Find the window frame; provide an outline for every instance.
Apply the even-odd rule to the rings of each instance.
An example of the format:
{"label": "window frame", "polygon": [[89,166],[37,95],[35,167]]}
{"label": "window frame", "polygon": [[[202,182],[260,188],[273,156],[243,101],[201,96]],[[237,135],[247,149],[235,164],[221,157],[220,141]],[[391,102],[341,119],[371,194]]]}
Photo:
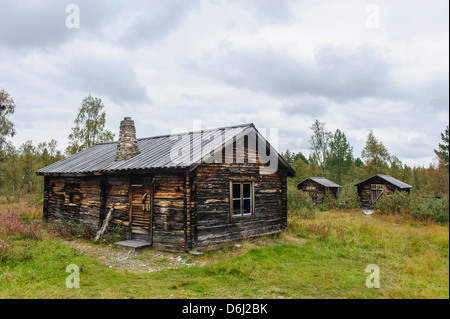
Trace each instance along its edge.
{"label": "window frame", "polygon": [[[230,206],[230,220],[233,221],[233,219],[251,219],[255,218],[255,201],[254,182],[247,180],[230,180],[230,192],[229,196]],[[240,197],[233,198],[233,184],[240,184]],[[243,211],[244,203],[243,205],[244,200],[250,200],[250,213],[244,215]],[[235,200],[240,199],[240,214],[234,214],[234,210],[233,206]],[[250,197],[244,197],[244,184],[250,184]]]}
{"label": "window frame", "polygon": [[81,204],[81,200],[79,192],[71,191],[66,191],[65,194],[65,205],[68,206],[78,206]]}

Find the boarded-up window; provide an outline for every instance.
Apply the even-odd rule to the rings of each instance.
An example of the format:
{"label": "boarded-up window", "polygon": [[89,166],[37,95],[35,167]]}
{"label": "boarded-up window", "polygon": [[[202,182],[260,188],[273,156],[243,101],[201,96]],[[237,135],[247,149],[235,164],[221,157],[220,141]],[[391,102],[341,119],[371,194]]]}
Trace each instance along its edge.
{"label": "boarded-up window", "polygon": [[79,205],[80,203],[80,194],[77,192],[66,192],[65,195],[65,203],[66,205],[70,205],[74,206],[75,205]]}
{"label": "boarded-up window", "polygon": [[80,183],[66,183],[64,187],[65,195],[65,205],[74,206],[79,205],[81,200],[80,189]]}
{"label": "boarded-up window", "polygon": [[71,203],[75,204],[76,200],[76,195],[74,193],[70,193],[69,196],[69,203]]}

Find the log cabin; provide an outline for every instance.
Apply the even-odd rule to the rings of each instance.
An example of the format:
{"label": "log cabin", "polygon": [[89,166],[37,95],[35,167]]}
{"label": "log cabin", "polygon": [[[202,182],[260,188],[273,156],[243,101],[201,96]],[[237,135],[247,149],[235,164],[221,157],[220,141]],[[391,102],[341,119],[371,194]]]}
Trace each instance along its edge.
{"label": "log cabin", "polygon": [[309,195],[314,204],[318,205],[322,204],[325,193],[328,192],[332,197],[336,198],[337,192],[341,186],[332,182],[327,179],[323,177],[309,177],[297,185],[297,188],[302,191]]}
{"label": "log cabin", "polygon": [[358,193],[361,199],[362,205],[365,208],[369,208],[373,205],[377,203],[381,197],[386,196],[392,195],[396,190],[405,192],[409,193],[412,186],[407,184],[392,177],[388,175],[377,174],[356,184]]}
{"label": "log cabin", "polygon": [[127,117],[121,122],[119,141],[100,143],[37,171],[38,175],[44,176],[44,199],[43,212],[44,220],[48,222],[62,220],[84,223],[97,230],[104,227],[106,216],[111,214],[110,223],[106,228],[109,233],[119,224],[125,230],[129,241],[139,241],[161,250],[187,252],[215,249],[245,239],[281,233],[287,228],[287,177],[295,176],[295,172],[255,127],[253,123],[241,125],[137,139],[134,121]]}

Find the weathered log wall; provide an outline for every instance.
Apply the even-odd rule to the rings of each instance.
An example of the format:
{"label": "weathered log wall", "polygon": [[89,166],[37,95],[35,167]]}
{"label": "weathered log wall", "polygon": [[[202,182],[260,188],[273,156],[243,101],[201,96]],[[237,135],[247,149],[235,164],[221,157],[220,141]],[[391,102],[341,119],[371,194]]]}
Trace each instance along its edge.
{"label": "weathered log wall", "polygon": [[337,188],[329,188],[316,182],[312,180],[307,180],[300,184],[299,187],[302,191],[309,195],[313,203],[317,205],[321,205],[326,192],[328,191],[331,196],[335,198],[336,198]]}
{"label": "weathered log wall", "polygon": [[[250,163],[246,160],[242,163],[235,163],[229,158],[222,157],[226,163],[201,164],[194,173],[192,187],[192,204],[190,218],[196,223],[186,232],[190,239],[189,248],[195,247],[205,250],[213,249],[243,239],[259,236],[279,233],[285,230],[287,226],[287,173],[279,167],[275,174],[261,174],[260,169],[262,165],[259,161],[255,163]],[[230,181],[251,182],[254,186],[254,216],[232,218],[230,206]],[[242,156],[247,159],[249,154],[254,156],[257,152],[245,146],[243,155],[239,153],[240,147],[236,150],[236,142],[234,146],[234,155]]]}
{"label": "weathered log wall", "polygon": [[[196,221],[196,241],[195,246],[205,249],[238,240],[262,235],[282,232],[286,228],[287,220],[286,197],[286,178],[277,174],[263,175],[259,174],[259,167],[242,164],[238,165],[211,164],[197,169],[196,179]],[[230,206],[230,181],[254,182],[254,216],[244,217],[231,217]]]}
{"label": "weathered log wall", "polygon": [[[44,190],[44,216],[47,221],[63,219],[67,221],[72,221],[78,224],[82,222],[97,230],[102,224],[108,209],[113,206],[115,207],[113,221],[108,228],[109,232],[117,224],[124,226],[129,232],[130,206],[130,182],[136,177],[124,175],[114,176],[68,177],[56,177],[46,176],[48,190]],[[155,174],[153,175],[144,175],[138,176],[149,184],[154,180],[153,189],[153,243],[160,250],[184,250],[185,244],[185,174]]]}
{"label": "weathered log wall", "polygon": [[323,200],[323,197],[325,193],[325,188],[317,183],[313,181],[305,181],[300,185],[300,189],[307,194],[308,194],[312,201],[314,203],[318,205],[322,204]]}
{"label": "weathered log wall", "polygon": [[163,250],[178,251],[185,250],[185,234],[184,230],[185,224],[185,212],[184,214],[185,202],[184,185],[185,181],[184,174],[159,174],[155,176],[154,195],[153,218],[153,243],[157,249]]}
{"label": "weathered log wall", "polygon": [[[393,194],[397,188],[396,186],[389,183],[383,179],[378,177],[377,176],[358,185],[358,193],[361,199],[362,205],[364,207],[371,207],[375,202],[374,198],[379,200],[382,196],[388,196]],[[403,191],[409,192],[409,190],[405,190]],[[375,188],[379,189],[375,191]],[[378,196],[381,192],[381,196]]]}
{"label": "weathered log wall", "polygon": [[109,226],[109,230],[116,225],[118,220],[122,221],[121,225],[126,227],[129,232],[128,226],[129,218],[129,194],[130,176],[119,175],[117,176],[108,176],[102,177],[103,182],[102,186],[103,191],[105,194],[105,208],[101,215],[101,223],[105,217],[106,212],[107,208],[114,207],[113,223]]}
{"label": "weathered log wall", "polygon": [[44,216],[46,220],[59,220],[62,218],[67,221],[72,221],[76,223],[83,222],[93,228],[98,228],[100,219],[100,179],[96,177],[77,178],[73,177],[45,177],[49,180],[46,183],[48,189],[44,198]]}

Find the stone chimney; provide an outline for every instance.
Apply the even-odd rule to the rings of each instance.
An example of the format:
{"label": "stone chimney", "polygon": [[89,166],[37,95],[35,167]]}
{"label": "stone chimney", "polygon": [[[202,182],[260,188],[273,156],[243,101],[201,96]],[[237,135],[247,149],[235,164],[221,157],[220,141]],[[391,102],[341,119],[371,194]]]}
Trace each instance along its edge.
{"label": "stone chimney", "polygon": [[116,152],[115,161],[127,160],[139,154],[140,153],[137,142],[136,136],[136,132],[133,119],[132,121],[130,117],[125,117],[120,124],[120,130],[119,139]]}

